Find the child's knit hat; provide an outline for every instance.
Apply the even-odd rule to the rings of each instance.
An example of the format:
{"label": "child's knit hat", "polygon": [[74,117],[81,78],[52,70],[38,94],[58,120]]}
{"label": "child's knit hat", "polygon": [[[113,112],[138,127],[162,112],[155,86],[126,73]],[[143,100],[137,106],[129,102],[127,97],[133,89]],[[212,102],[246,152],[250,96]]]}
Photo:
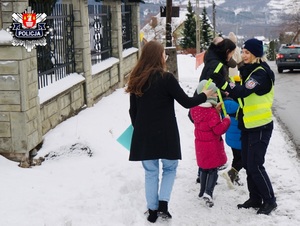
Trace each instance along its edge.
{"label": "child's knit hat", "polygon": [[[202,80],[198,85],[197,89],[196,90],[199,95],[202,92],[208,81],[206,80]],[[218,101],[217,97],[208,97],[206,101],[207,102],[212,104],[213,105],[217,105],[217,99]],[[216,93],[218,89],[215,84],[214,82],[211,82],[207,88],[207,89],[211,89]]]}

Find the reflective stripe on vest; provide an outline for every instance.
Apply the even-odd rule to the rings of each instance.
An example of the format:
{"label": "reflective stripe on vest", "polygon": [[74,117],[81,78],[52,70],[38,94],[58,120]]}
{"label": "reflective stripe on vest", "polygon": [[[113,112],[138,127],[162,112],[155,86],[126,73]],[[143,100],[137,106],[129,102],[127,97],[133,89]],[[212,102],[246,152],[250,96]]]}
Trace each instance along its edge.
{"label": "reflective stripe on vest", "polygon": [[218,73],[222,67],[223,65],[220,61],[214,71],[214,73]]}
{"label": "reflective stripe on vest", "polygon": [[[272,82],[272,86],[271,90],[267,93],[261,96],[257,95],[258,94],[253,93],[248,96],[244,98],[244,105],[240,107],[243,109],[244,117],[243,115],[243,120],[246,128],[248,129],[257,127],[265,125],[271,122],[273,117],[271,108],[273,103],[274,93],[274,89],[273,80]],[[250,78],[251,74],[260,69],[266,70],[262,67],[260,66],[253,70],[245,81],[245,82]]]}
{"label": "reflective stripe on vest", "polygon": [[[223,102],[223,99],[221,94],[220,89],[217,89],[218,97],[219,97],[219,101],[223,103],[221,106],[224,116],[228,115],[227,114],[225,106]],[[219,62],[217,66],[214,71],[214,73],[218,73],[222,67],[223,65],[223,63]]]}

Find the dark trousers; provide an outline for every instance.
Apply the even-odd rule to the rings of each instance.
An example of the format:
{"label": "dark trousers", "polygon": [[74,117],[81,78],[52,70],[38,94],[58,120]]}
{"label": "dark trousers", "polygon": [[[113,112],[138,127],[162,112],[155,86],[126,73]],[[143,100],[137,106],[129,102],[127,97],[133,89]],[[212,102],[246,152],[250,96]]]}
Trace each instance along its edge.
{"label": "dark trousers", "polygon": [[264,166],[265,156],[267,149],[272,133],[273,127],[273,122],[264,127],[260,130],[254,131],[242,131],[242,137],[241,135],[242,145],[242,162],[247,174],[247,184],[249,192],[250,199],[272,203],[275,202],[275,198],[271,182],[267,173]]}
{"label": "dark trousers", "polygon": [[232,147],[233,158],[232,163],[232,167],[239,172],[242,168],[243,167],[242,160],[241,150],[233,148]]}
{"label": "dark trousers", "polygon": [[213,193],[218,177],[218,169],[216,168],[212,169],[208,169],[210,170],[202,169],[201,168],[200,181],[201,179],[200,188],[200,192],[199,196],[201,197],[205,193],[213,197]]}

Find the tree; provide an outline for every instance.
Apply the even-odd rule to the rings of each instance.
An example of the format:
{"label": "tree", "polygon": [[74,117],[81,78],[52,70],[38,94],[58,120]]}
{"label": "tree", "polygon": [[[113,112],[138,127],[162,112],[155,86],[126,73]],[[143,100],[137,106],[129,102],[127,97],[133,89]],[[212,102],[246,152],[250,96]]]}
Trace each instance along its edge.
{"label": "tree", "polygon": [[184,28],[182,33],[183,37],[184,38],[180,41],[180,45],[181,45],[183,49],[194,48],[196,48],[196,26],[195,13],[191,4],[190,0],[189,0],[187,8],[188,13],[186,15],[187,19],[184,22]]}
{"label": "tree", "polygon": [[281,44],[290,44],[293,42],[298,43],[296,42],[300,42],[299,38],[296,37],[297,33],[300,29],[300,13],[299,15],[300,7],[300,1],[298,0],[294,0],[292,3],[293,7],[291,12],[288,14],[282,14],[280,18],[282,22],[281,26],[279,27],[281,28],[280,35],[279,39]]}
{"label": "tree", "polygon": [[206,7],[204,7],[202,12],[201,23],[200,38],[201,36],[200,44],[201,42],[201,48],[202,50],[206,50],[209,46],[213,38],[212,32],[213,32],[212,28],[207,15]]}
{"label": "tree", "polygon": [[276,46],[276,42],[277,41],[273,40],[271,41],[270,41],[267,53],[267,59],[273,61],[275,60],[276,55],[275,50]]}

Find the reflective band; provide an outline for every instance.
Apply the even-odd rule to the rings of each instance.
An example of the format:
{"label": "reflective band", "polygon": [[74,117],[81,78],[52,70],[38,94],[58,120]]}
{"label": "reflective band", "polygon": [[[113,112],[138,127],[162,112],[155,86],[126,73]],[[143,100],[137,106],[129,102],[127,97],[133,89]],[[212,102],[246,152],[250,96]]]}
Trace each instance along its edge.
{"label": "reflective band", "polygon": [[225,82],[223,86],[222,85],[221,89],[224,90],[227,88],[228,84],[228,82]]}
{"label": "reflective band", "polygon": [[218,73],[222,67],[224,65],[220,62],[217,66],[214,71],[214,73]]}

